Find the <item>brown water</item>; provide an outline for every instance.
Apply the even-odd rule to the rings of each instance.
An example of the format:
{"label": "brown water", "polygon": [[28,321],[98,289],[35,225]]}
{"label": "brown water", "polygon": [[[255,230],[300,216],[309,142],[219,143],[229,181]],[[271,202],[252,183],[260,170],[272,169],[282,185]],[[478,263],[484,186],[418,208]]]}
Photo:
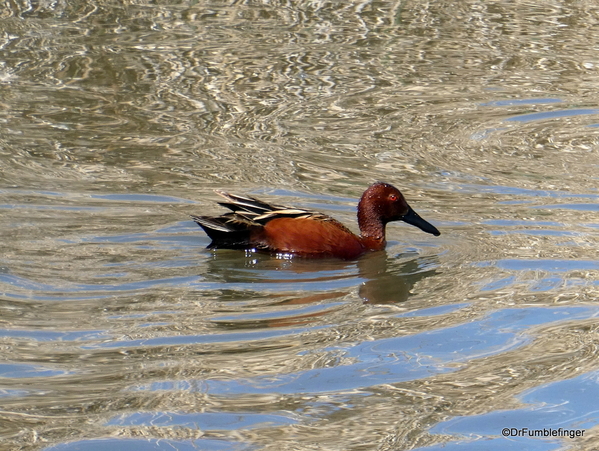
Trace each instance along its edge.
{"label": "brown water", "polygon": [[[599,8],[591,2],[275,2],[20,2],[0,5],[0,356],[0,448],[10,450],[408,450],[597,449],[599,383],[598,328],[599,146]],[[291,260],[234,251],[205,252],[209,240],[187,215],[219,212],[215,187],[326,212],[354,228],[357,197],[375,179],[398,185],[416,211],[442,231],[438,239],[402,223],[388,227],[388,249],[351,262]],[[503,428],[583,431],[575,437],[502,437]]]}

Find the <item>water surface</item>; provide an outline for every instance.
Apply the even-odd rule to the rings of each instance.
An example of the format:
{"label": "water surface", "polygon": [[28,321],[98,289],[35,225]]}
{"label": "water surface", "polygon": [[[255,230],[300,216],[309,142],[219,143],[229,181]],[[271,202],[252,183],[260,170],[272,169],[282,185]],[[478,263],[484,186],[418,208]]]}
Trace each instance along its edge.
{"label": "water surface", "polygon": [[[597,57],[599,10],[590,3],[464,2],[140,2],[7,2],[0,11],[0,297],[0,440],[9,450],[362,450],[595,449],[598,419],[597,303],[599,266],[596,241],[599,235]],[[216,187],[328,213],[355,229],[355,206],[365,187],[377,179],[398,185],[416,211],[442,231],[438,238],[401,223],[388,226],[388,248],[355,261],[278,259],[268,255],[204,250],[209,241],[188,215],[218,213]],[[503,428],[584,431],[576,437],[503,436]]]}

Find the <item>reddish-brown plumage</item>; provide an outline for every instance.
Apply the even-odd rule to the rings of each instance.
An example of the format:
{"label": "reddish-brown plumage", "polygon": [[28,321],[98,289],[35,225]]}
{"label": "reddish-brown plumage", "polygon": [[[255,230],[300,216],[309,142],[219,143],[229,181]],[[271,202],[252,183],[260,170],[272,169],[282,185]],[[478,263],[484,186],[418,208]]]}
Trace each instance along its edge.
{"label": "reddish-brown plumage", "polygon": [[217,192],[228,201],[219,203],[232,211],[219,217],[191,216],[206,232],[213,239],[209,248],[253,249],[307,257],[333,257],[352,260],[367,251],[383,249],[386,245],[385,230],[387,222],[402,220],[436,236],[441,234],[436,228],[416,214],[407,203],[400,191],[390,185],[378,182],[372,185],[364,192],[358,206],[358,222],[361,232],[360,236],[355,235],[342,224],[329,216],[301,209],[269,204],[250,197],[243,197]]}
{"label": "reddish-brown plumage", "polygon": [[355,258],[363,253],[366,249],[359,237],[349,231],[341,224],[334,220],[322,220],[310,218],[277,218],[267,222],[263,228],[255,230],[250,236],[252,242],[259,243],[259,247],[272,249],[279,253],[292,254],[315,257],[322,256],[334,256],[339,258],[350,259]]}

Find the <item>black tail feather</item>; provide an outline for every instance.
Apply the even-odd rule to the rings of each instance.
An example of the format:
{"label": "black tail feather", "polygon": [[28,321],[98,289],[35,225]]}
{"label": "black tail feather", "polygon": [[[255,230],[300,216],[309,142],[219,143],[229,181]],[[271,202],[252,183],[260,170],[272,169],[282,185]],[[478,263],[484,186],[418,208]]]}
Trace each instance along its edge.
{"label": "black tail feather", "polygon": [[251,230],[247,225],[242,222],[234,220],[225,216],[217,217],[197,216],[191,215],[192,219],[199,225],[212,240],[208,248],[213,249],[219,248],[238,249],[242,249],[247,248],[250,244],[250,236]]}

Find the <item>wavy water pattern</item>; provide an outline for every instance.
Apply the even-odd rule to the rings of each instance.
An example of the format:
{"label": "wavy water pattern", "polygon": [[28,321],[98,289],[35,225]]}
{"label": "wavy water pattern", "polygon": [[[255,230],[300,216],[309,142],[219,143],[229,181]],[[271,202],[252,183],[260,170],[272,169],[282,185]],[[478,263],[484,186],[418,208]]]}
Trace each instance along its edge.
{"label": "wavy water pattern", "polygon": [[[107,0],[38,2],[24,1],[0,3],[0,279],[0,448],[19,451],[132,450],[361,450],[596,449],[598,421],[593,394],[597,394],[598,203],[597,55],[599,9],[591,2],[454,2],[348,1],[140,2]],[[353,261],[299,259],[251,252],[204,249],[211,242],[188,215],[221,213],[215,188],[327,213],[357,231],[355,207],[365,187],[377,179],[397,185],[417,212],[442,231],[436,238],[400,222],[387,225],[387,248]],[[503,428],[565,429],[585,432],[573,437],[503,436]]]}

